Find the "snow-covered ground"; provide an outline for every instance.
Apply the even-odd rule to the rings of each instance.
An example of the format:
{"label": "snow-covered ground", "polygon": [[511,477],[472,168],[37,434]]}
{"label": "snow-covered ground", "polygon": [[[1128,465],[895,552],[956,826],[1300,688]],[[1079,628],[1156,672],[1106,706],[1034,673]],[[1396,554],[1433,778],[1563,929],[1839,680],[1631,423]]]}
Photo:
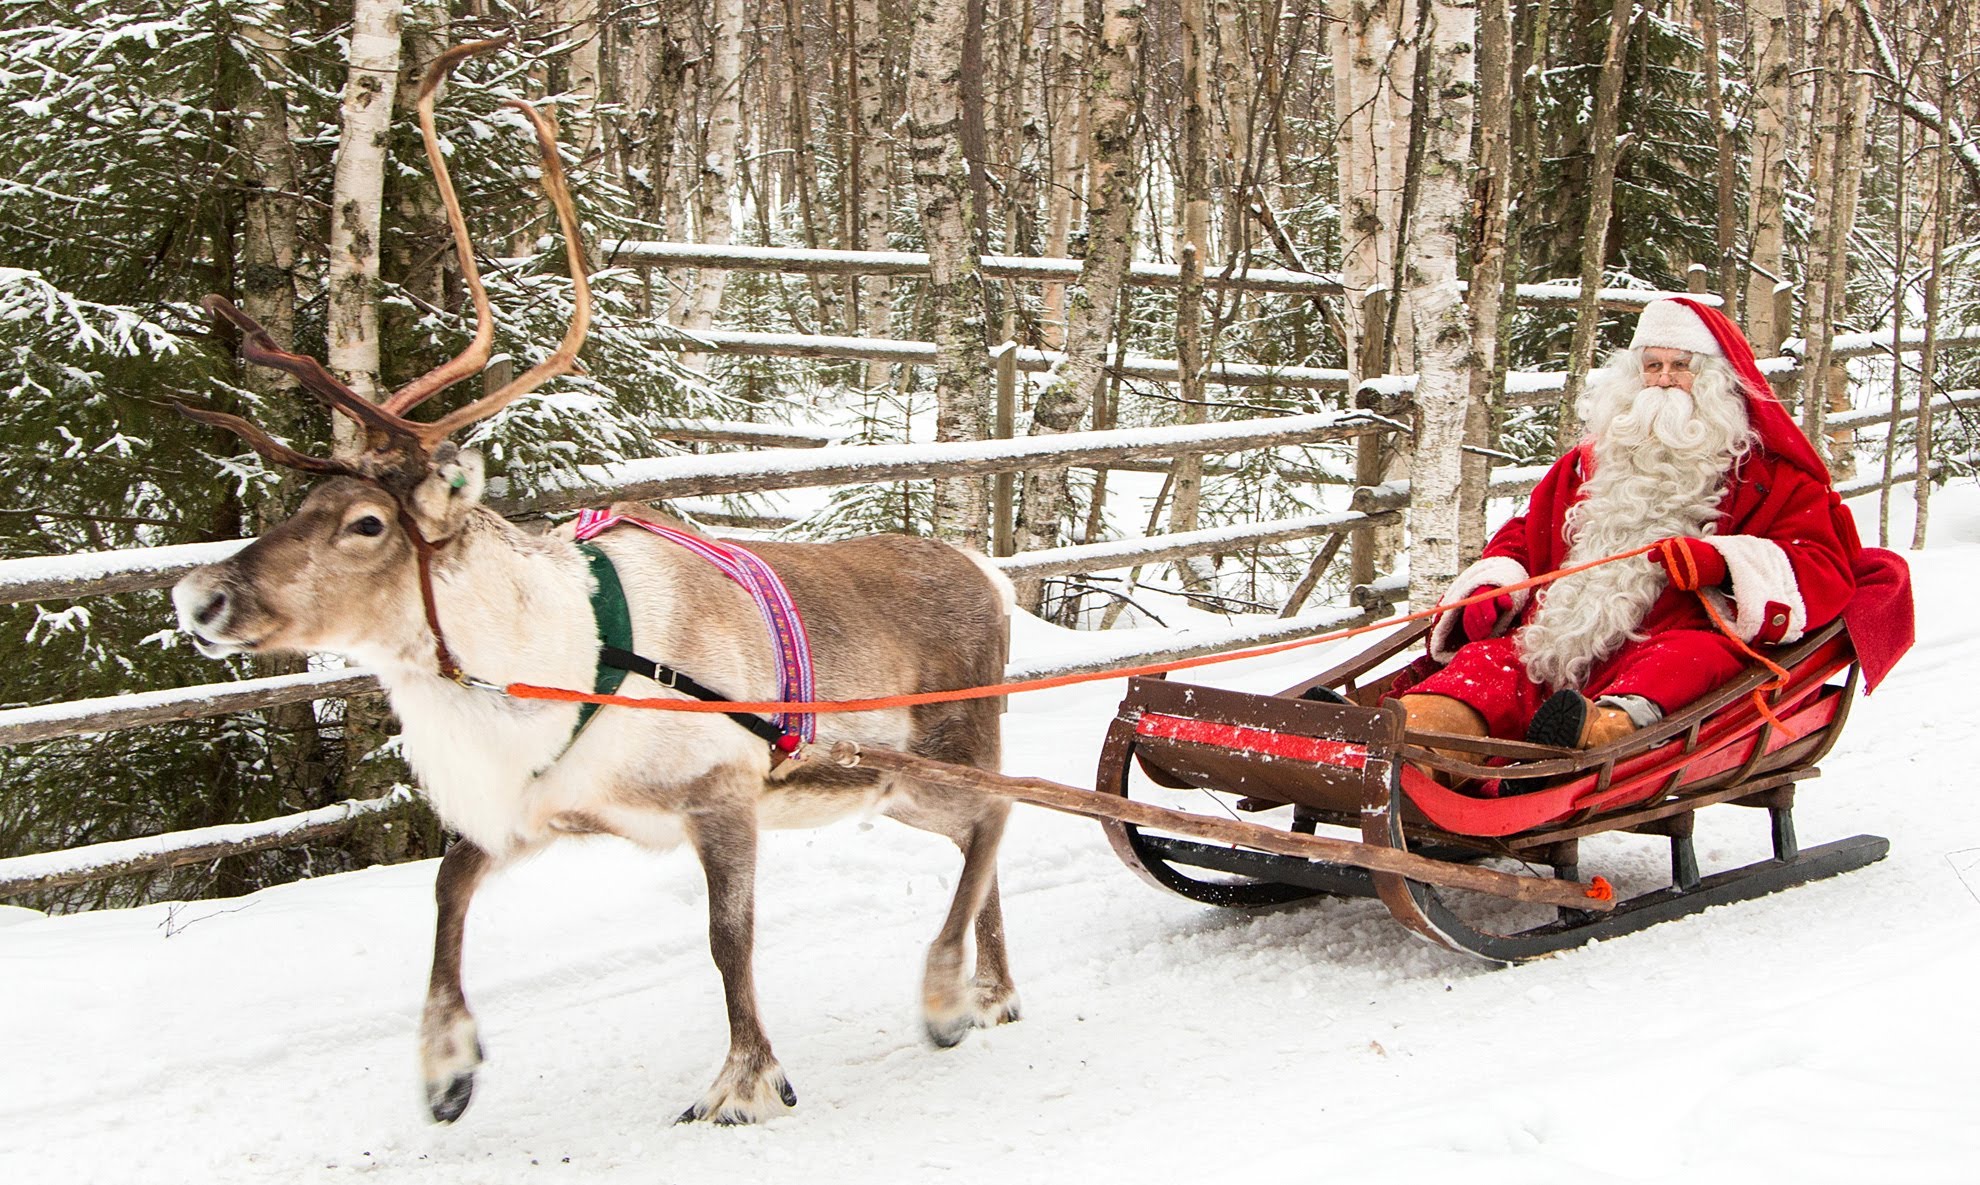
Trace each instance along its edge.
{"label": "snow-covered ground", "polygon": [[[471,1110],[451,1128],[425,1121],[413,1041],[430,940],[432,864],[381,868],[219,900],[54,918],[0,910],[0,1017],[0,1183],[325,1181],[924,1182],[1266,1181],[1419,1182],[1975,1182],[1980,1172],[1980,702],[1969,675],[1980,663],[1980,490],[1947,489],[1934,506],[1933,547],[1915,556],[1920,645],[1857,714],[1797,815],[1806,844],[1869,831],[1891,837],[1891,857],[1864,871],[1505,971],[1470,962],[1414,940],[1369,901],[1243,914],[1200,907],[1149,888],[1116,863],[1093,823],[1021,807],[1004,847],[1002,886],[1025,1019],[940,1052],[924,1044],[917,1014],[918,963],[945,907],[958,860],[941,842],[884,821],[768,836],[762,858],[757,968],[766,1021],[801,1105],[753,1130],[670,1122],[711,1080],[725,1047],[720,987],[705,949],[700,878],[689,854],[647,855],[611,840],[576,842],[492,881],[475,903],[466,976],[489,1053]],[[1008,719],[1008,770],[1087,784],[1119,684],[1105,683],[1015,698]],[[1765,815],[1721,807],[1702,816],[1698,851],[1707,871],[1765,854]],[[1662,873],[1661,840],[1608,837],[1585,845],[1583,867],[1632,888]],[[1197,673],[1200,680],[1269,691],[1323,660],[1308,651]],[[1050,629],[1021,630],[1020,650],[1055,645]]]}

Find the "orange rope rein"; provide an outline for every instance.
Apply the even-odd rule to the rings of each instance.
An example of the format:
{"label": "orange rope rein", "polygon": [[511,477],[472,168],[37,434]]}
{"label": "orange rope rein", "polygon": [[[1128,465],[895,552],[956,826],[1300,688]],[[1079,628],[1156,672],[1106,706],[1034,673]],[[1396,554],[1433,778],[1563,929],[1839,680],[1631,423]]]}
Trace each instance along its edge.
{"label": "orange rope rein", "polygon": [[[586,703],[656,710],[713,713],[832,713],[870,711],[995,697],[1120,678],[1155,674],[1269,655],[1340,640],[1437,615],[1507,593],[1538,587],[1598,566],[1642,556],[1657,549],[1654,543],[1628,551],[1479,592],[1463,598],[1371,624],[1289,641],[1166,662],[1103,671],[1078,673],[968,688],[842,701],[719,701],[611,695],[519,683],[510,683],[502,690],[512,698],[561,702]],[[1771,720],[1775,717],[1763,707],[1762,712]]]}

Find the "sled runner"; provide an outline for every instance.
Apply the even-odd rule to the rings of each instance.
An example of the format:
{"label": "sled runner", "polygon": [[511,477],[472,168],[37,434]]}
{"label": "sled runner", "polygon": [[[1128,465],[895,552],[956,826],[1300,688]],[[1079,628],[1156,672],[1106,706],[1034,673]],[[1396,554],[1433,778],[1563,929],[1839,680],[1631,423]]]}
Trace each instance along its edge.
{"label": "sled runner", "polygon": [[[1189,838],[1096,811],[1119,858],[1150,882],[1197,901],[1224,906],[1274,905],[1322,895],[1378,897],[1402,925],[1438,945],[1500,962],[1523,960],[1864,866],[1886,855],[1888,840],[1866,834],[1804,850],[1797,844],[1792,813],[1797,784],[1813,777],[1844,723],[1859,680],[1854,651],[1840,622],[1773,656],[1788,673],[1784,681],[1757,664],[1733,683],[1657,723],[1606,746],[1578,752],[1519,742],[1405,731],[1402,709],[1380,699],[1396,679],[1399,657],[1428,627],[1404,628],[1352,660],[1276,695],[1258,695],[1149,678],[1134,678],[1106,737],[1096,789],[1132,803],[1128,775],[1137,764],[1157,786],[1227,791],[1238,811],[1256,814],[1290,806],[1289,834],[1305,837],[1331,826],[1360,833],[1346,862]],[[1494,933],[1460,919],[1442,894],[1455,881],[1438,873],[1498,856],[1578,882],[1580,839],[1613,830],[1663,836],[1670,842],[1670,885],[1590,909],[1558,904],[1555,920],[1509,933]],[[1692,841],[1696,811],[1714,803],[1766,809],[1774,857],[1701,877]],[[1376,852],[1410,853],[1413,871],[1385,871],[1362,857]]]}

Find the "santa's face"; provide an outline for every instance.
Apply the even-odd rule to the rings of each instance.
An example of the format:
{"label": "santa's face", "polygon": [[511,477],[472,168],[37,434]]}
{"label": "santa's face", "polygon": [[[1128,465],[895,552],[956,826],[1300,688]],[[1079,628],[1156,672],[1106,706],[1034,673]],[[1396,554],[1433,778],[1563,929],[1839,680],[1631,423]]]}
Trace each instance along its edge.
{"label": "santa's face", "polygon": [[1666,347],[1645,347],[1642,351],[1641,370],[1644,387],[1674,387],[1688,394],[1692,392],[1695,377],[1691,367],[1692,355],[1689,351]]}

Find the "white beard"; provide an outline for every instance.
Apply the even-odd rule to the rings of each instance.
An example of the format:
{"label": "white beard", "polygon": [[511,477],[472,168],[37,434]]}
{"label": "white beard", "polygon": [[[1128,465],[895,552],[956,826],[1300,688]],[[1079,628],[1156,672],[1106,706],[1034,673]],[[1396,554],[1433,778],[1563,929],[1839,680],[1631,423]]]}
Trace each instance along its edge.
{"label": "white beard", "polygon": [[[1563,567],[1595,560],[1668,537],[1709,535],[1717,521],[1727,473],[1752,446],[1753,436],[1736,376],[1722,360],[1694,358],[1694,391],[1643,386],[1635,352],[1624,352],[1594,377],[1580,406],[1592,440],[1593,474],[1583,486],[1583,498],[1567,511],[1563,530],[1571,545]],[[1643,639],[1639,626],[1668,583],[1663,569],[1651,556],[1599,566],[1546,586],[1529,624],[1514,637],[1527,672],[1537,682],[1556,689],[1582,687],[1590,671],[1629,641]]]}

